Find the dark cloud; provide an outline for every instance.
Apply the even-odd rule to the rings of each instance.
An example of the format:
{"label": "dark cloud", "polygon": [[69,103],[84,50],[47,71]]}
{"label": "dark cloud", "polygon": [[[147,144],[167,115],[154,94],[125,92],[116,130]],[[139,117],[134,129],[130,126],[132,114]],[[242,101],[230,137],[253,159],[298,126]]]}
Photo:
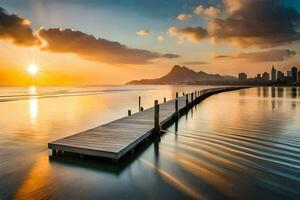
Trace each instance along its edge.
{"label": "dark cloud", "polygon": [[242,53],[235,55],[230,56],[226,55],[220,55],[213,57],[216,59],[246,59],[253,62],[275,62],[287,60],[287,59],[296,55],[296,52],[292,50],[286,49],[271,49],[271,50],[255,52],[247,53]]}
{"label": "dark cloud", "polygon": [[37,44],[38,42],[37,38],[34,35],[32,30],[30,26],[30,22],[29,21],[18,16],[14,14],[8,14],[4,9],[0,7],[0,39],[5,40],[7,40],[17,45],[22,46],[29,46]]}
{"label": "dark cloud", "polygon": [[288,8],[283,5],[282,0],[224,0],[225,9],[228,16],[224,19],[219,18],[211,20],[209,23],[209,32],[214,42],[229,42],[234,45],[242,47],[257,46],[263,48],[267,48],[277,46],[295,41],[300,39],[299,25],[300,19],[300,15],[294,8]]}
{"label": "dark cloud", "polygon": [[209,64],[209,62],[199,61],[189,61],[181,63],[183,65],[202,65]]}
{"label": "dark cloud", "polygon": [[6,40],[11,42],[16,45],[23,46],[29,46],[38,45],[41,49],[41,50],[58,53],[73,53],[86,60],[108,63],[123,64],[143,64],[150,63],[152,60],[160,58],[165,58],[169,59],[178,58],[179,56],[175,54],[163,54],[141,49],[130,48],[125,45],[115,42],[100,38],[96,38],[93,36],[82,32],[69,29],[64,30],[56,28],[47,30],[43,29],[38,30],[36,36],[30,26],[30,21],[13,14],[8,14],[4,9],[0,7],[0,40]]}
{"label": "dark cloud", "polygon": [[146,50],[130,48],[117,42],[110,41],[105,39],[99,38],[98,39],[91,35],[82,32],[69,29],[61,30],[63,29],[54,28],[56,29],[47,29],[49,30],[41,29],[38,31],[38,35],[45,45],[41,49],[45,51],[53,52],[66,53],[73,53],[84,59],[92,61],[96,61],[105,63],[128,64],[142,64],[149,63],[151,60],[159,58],[176,58],[180,56],[173,54],[162,54]]}
{"label": "dark cloud", "polygon": [[179,42],[184,42],[182,41],[187,40],[195,42],[200,41],[207,38],[208,37],[208,33],[207,30],[199,26],[197,27],[188,27],[180,29],[181,28],[173,27],[169,28],[169,31],[168,31],[171,36],[176,36],[179,38]]}

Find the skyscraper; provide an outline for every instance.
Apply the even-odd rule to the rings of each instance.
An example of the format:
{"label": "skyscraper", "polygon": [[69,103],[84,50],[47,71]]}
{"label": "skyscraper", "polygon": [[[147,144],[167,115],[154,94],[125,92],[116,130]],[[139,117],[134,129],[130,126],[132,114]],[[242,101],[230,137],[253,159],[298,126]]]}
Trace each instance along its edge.
{"label": "skyscraper", "polygon": [[272,82],[276,82],[276,72],[277,72],[273,64],[271,72],[271,80]]}
{"label": "skyscraper", "polygon": [[292,67],[291,71],[292,75],[292,79],[291,77],[292,82],[297,82],[297,75],[298,69],[296,67]]}
{"label": "skyscraper", "polygon": [[239,81],[242,82],[246,81],[247,79],[247,74],[245,73],[239,73]]}
{"label": "skyscraper", "polygon": [[277,74],[277,81],[284,81],[284,73],[280,71],[278,71]]}
{"label": "skyscraper", "polygon": [[265,72],[264,72],[262,76],[262,80],[265,82],[269,82],[270,78],[270,77],[269,73]]}

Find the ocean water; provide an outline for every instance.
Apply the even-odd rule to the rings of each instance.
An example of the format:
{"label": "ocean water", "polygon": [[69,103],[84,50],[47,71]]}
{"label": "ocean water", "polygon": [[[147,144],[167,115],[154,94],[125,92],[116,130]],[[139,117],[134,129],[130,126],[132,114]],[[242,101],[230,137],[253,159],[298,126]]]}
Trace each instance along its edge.
{"label": "ocean water", "polygon": [[0,87],[0,199],[142,199],[300,199],[300,88],[254,88],[218,94],[210,97],[195,107],[186,115],[181,117],[178,122],[167,129],[160,142],[154,141],[119,170],[96,161],[61,158],[52,160],[47,148],[47,142],[126,116],[128,108],[136,112],[138,108],[138,95],[142,96],[142,105],[146,108],[152,106],[154,99],[173,98],[176,92],[188,92],[208,88],[201,86],[119,86],[103,87],[96,86],[92,87],[23,87]]}

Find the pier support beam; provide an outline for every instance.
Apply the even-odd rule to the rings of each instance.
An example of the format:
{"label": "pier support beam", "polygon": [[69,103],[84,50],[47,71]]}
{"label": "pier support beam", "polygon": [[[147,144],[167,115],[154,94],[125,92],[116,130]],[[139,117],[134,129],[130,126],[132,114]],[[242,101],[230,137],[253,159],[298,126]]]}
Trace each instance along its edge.
{"label": "pier support beam", "polygon": [[194,103],[194,93],[191,93],[191,102]]}
{"label": "pier support beam", "polygon": [[189,104],[188,99],[188,94],[186,94],[186,107],[188,107],[188,102]]}
{"label": "pier support beam", "polygon": [[166,97],[164,97],[164,103],[166,103]]}
{"label": "pier support beam", "polygon": [[178,103],[178,99],[175,99],[175,115],[177,118],[178,119],[180,117]]}
{"label": "pier support beam", "polygon": [[154,125],[155,133],[159,135],[160,135],[161,127],[160,128],[159,115],[159,107],[158,100],[155,100],[154,103]]}
{"label": "pier support beam", "polygon": [[141,96],[139,96],[139,111],[141,111]]}

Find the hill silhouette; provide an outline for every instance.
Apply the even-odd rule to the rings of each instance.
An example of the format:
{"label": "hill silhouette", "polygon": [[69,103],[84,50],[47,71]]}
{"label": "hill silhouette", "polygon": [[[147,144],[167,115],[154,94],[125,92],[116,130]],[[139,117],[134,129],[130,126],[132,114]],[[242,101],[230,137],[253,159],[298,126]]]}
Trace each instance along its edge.
{"label": "hill silhouette", "polygon": [[154,79],[150,79],[134,80],[127,83],[128,84],[155,84],[153,85],[162,84],[162,85],[167,84],[175,85],[182,84],[218,84],[232,82],[237,81],[237,78],[232,76],[224,76],[217,74],[209,74],[205,72],[201,71],[197,72],[188,68],[184,66],[175,65],[169,73],[164,76],[160,78]]}

